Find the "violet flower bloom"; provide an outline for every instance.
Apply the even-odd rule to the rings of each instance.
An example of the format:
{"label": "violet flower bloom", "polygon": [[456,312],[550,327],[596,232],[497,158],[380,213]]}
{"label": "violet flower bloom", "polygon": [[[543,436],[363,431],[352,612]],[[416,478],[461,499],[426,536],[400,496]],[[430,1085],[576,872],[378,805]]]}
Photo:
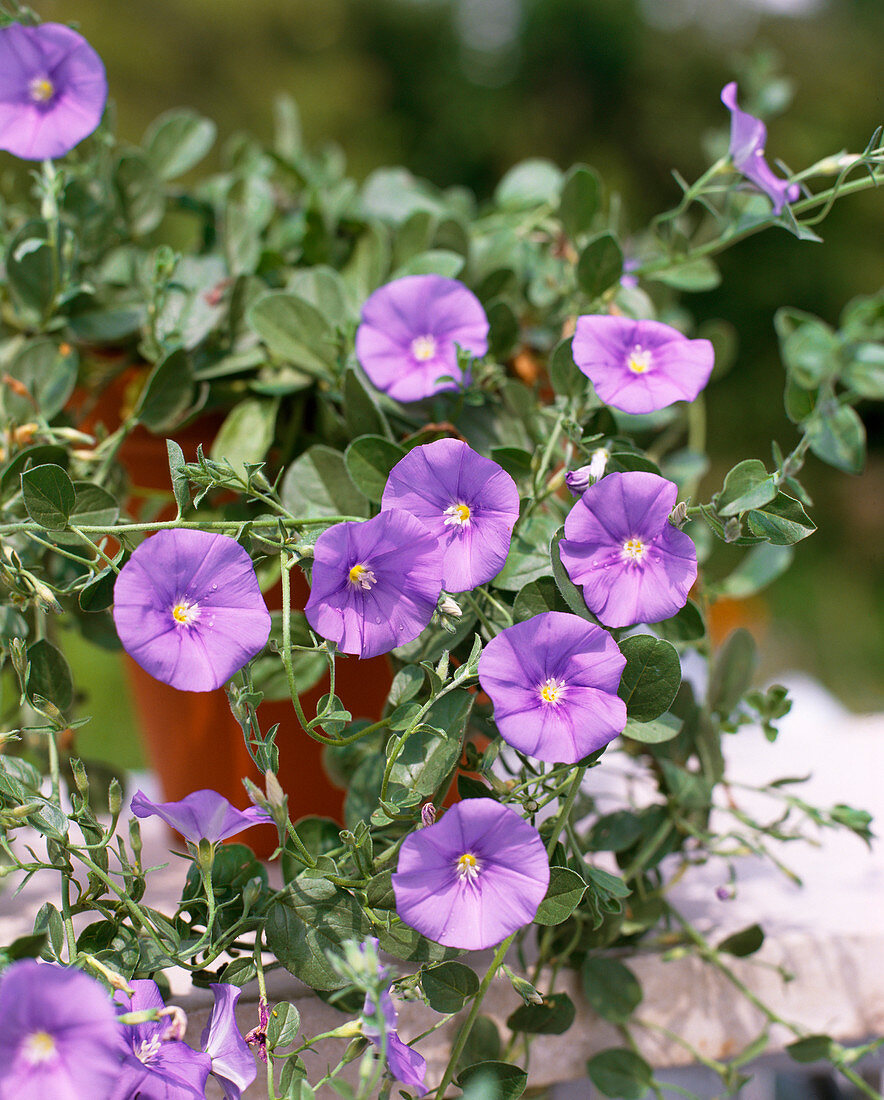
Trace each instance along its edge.
{"label": "violet flower bloom", "polygon": [[151,802],[140,789],[133,795],[130,806],[131,812],[140,818],[158,816],[188,840],[196,845],[203,838],[214,844],[255,825],[273,822],[271,816],[260,808],[253,806],[241,811],[236,808],[222,795],[210,789],[202,789],[191,793],[182,800],[163,803]]}
{"label": "violet flower bloom", "polygon": [[66,26],[56,23],[27,26],[14,23],[0,29],[0,148],[21,158],[33,160],[61,157],[96,129],[101,119],[107,97],[107,84],[103,62],[83,37]]}
{"label": "violet flower bloom", "polygon": [[775,174],[767,163],[764,156],[767,131],[764,123],[759,119],[741,110],[737,104],[737,82],[731,82],[725,86],[721,93],[721,100],[731,113],[731,124],[729,154],[736,169],[769,197],[773,205],[773,212],[778,215],[786,203],[795,201],[801,194],[798,184],[791,184]]}
{"label": "violet flower bloom", "polygon": [[214,997],[214,1004],[211,1016],[202,1034],[201,1047],[211,1060],[211,1073],[219,1082],[227,1100],[240,1100],[242,1092],[256,1079],[257,1071],[254,1059],[236,1021],[235,1008],[242,989],[225,983],[211,983],[210,987]]}
{"label": "violet flower bloom", "polygon": [[391,470],[382,498],[382,509],[399,508],[418,518],[438,540],[442,558],[442,587],[451,592],[468,591],[492,579],[503,568],[510,546],[512,530],[519,515],[519,493],[513,478],[496,463],[479,455],[464,442],[447,438],[413,448]]}
{"label": "violet flower bloom", "polygon": [[578,318],[572,348],[574,363],[591,380],[600,399],[609,405],[626,413],[643,414],[659,410],[679,400],[693,401],[708,382],[715,361],[712,343],[705,339],[689,339],[675,329],[661,322],[606,315],[585,315]]}
{"label": "violet flower bloom", "polygon": [[401,847],[397,870],[392,877],[397,913],[404,922],[428,938],[446,946],[477,950],[496,944],[533,920],[548,888],[550,871],[545,848],[537,830],[514,811],[490,798],[473,798],[453,805],[437,823],[408,835]]}
{"label": "violet flower bloom", "polygon": [[271,621],[260,590],[250,556],[232,537],[195,530],[163,530],[139,544],[115,581],[113,617],[121,643],[132,658],[151,675],[179,690],[204,692],[219,688],[263,648],[269,636]]}
{"label": "violet flower bloom", "polygon": [[308,621],[317,633],[335,642],[341,651],[365,658],[379,655],[415,639],[430,622],[441,590],[441,561],[437,539],[419,520],[399,509],[391,508],[364,522],[344,522],[329,528],[316,540],[310,597],[304,609]]}
{"label": "violet flower bloom", "polygon": [[469,289],[456,280],[434,274],[404,276],[377,289],[364,304],[355,343],[356,355],[371,382],[395,400],[405,403],[418,401],[442,392],[462,389],[457,354],[458,346],[476,358],[487,354],[489,324],[481,303]]}
{"label": "violet flower bloom", "polygon": [[114,1008],[102,985],[79,970],[26,959],[12,963],[0,976],[0,1100],[82,1100],[109,1100],[120,1069],[119,1031]]}
{"label": "violet flower bloom", "polygon": [[696,550],[690,537],[668,522],[678,494],[676,485],[650,472],[611,473],[587,490],[566,518],[560,549],[560,558],[571,580],[582,589],[588,608],[608,627],[624,627],[643,622],[651,623],[667,619],[684,606],[697,574]]}
{"label": "violet flower bloom", "polygon": [[[391,985],[386,969],[379,964],[377,969],[378,977],[387,983],[380,996],[380,1015],[383,1021],[382,1029],[377,1023],[377,1009],[370,995],[366,996],[363,1009],[363,1033],[373,1045],[384,1053],[389,1071],[395,1079],[414,1089],[418,1096],[424,1096],[428,1091],[424,1084],[426,1072],[426,1061],[422,1056],[399,1038],[397,1031],[398,1015],[389,990]],[[378,948],[377,938],[371,939],[376,953]],[[360,944],[360,950],[364,951],[364,946]]]}
{"label": "violet flower bloom", "polygon": [[571,613],[545,612],[503,630],[487,644],[480,657],[478,666],[479,682],[494,704],[494,718],[503,740],[522,752],[546,762],[573,764],[611,742],[626,727],[626,705],[617,693],[626,661],[609,633]]}
{"label": "violet flower bloom", "polygon": [[[120,1025],[123,1031],[122,1040],[118,1040],[124,1055],[124,1061],[118,1072],[113,1100],[190,1100],[204,1100],[206,1082],[212,1067],[210,1055],[195,1050],[175,1036],[175,1026],[169,1016],[141,1023]],[[158,987],[154,981],[147,979],[131,979],[129,985],[133,991],[131,998],[123,991],[117,991],[114,998],[122,1011],[131,1012],[166,1008]]]}

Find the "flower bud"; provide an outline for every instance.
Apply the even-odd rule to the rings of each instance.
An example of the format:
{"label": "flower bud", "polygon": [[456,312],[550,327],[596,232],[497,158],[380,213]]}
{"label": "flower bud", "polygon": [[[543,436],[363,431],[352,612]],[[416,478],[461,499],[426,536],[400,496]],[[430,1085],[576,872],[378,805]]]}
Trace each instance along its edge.
{"label": "flower bud", "polygon": [[679,502],[672,511],[669,518],[669,522],[678,529],[682,529],[688,518],[688,506],[686,502]]}
{"label": "flower bud", "polygon": [[436,820],[436,810],[435,805],[431,802],[426,802],[421,809],[421,817],[422,827],[427,827],[434,824]]}
{"label": "flower bud", "polygon": [[111,781],[108,787],[108,801],[109,811],[113,817],[118,816],[122,809],[122,789],[118,780],[114,777]]}

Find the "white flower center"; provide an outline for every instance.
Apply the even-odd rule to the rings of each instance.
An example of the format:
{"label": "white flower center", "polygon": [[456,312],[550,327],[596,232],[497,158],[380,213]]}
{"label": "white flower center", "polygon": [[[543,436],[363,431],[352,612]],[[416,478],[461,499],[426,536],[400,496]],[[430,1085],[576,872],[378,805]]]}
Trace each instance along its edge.
{"label": "white flower center", "polygon": [[541,701],[545,704],[554,705],[558,705],[566,689],[566,684],[564,680],[560,680],[550,677],[538,687],[538,691]]}
{"label": "white flower center", "polygon": [[461,855],[457,861],[456,868],[458,876],[462,879],[470,883],[474,882],[478,877],[481,869],[481,865],[474,854],[468,852]]}
{"label": "white flower center", "polygon": [[431,360],[436,357],[437,351],[436,339],[432,335],[426,334],[415,337],[412,341],[410,347],[412,357],[420,362],[425,362]]}
{"label": "white flower center", "polygon": [[464,503],[455,503],[445,510],[444,514],[447,518],[445,520],[445,525],[452,525],[458,527],[465,527],[470,525],[471,515],[470,507]]}
{"label": "white flower center", "polygon": [[41,1030],[33,1032],[26,1036],[22,1044],[22,1056],[29,1065],[39,1065],[52,1061],[56,1056],[56,1044],[54,1039],[48,1032]]}
{"label": "white flower center", "polygon": [[642,374],[648,371],[651,367],[651,355],[650,351],[644,350],[640,345],[636,345],[629,354],[627,361],[628,370],[636,374]]}
{"label": "white flower center", "polygon": [[360,588],[364,590],[370,590],[372,585],[376,583],[377,579],[374,573],[365,565],[361,563],[357,563],[352,566],[349,571],[348,576],[350,584],[355,588]]}
{"label": "white flower center", "polygon": [[150,1064],[159,1052],[161,1045],[161,1039],[159,1035],[155,1035],[151,1040],[143,1040],[139,1047],[135,1052],[137,1058],[144,1064]]}
{"label": "white flower center", "polygon": [[55,88],[51,80],[46,77],[35,77],[30,82],[28,88],[30,98],[35,103],[46,103],[50,101],[55,94]]}
{"label": "white flower center", "polygon": [[200,608],[197,602],[182,597],[176,600],[172,608],[172,616],[175,622],[180,626],[190,627],[200,616]]}
{"label": "white flower center", "polygon": [[634,561],[640,562],[647,551],[647,547],[643,541],[638,538],[634,537],[627,540],[623,545],[623,556]]}

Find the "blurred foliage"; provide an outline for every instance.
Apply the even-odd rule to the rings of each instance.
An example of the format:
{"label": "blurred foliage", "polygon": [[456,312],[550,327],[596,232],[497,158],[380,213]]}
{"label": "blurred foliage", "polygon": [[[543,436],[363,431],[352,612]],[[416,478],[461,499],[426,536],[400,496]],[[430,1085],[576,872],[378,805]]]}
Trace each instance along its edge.
{"label": "blurred foliage", "polygon": [[[76,22],[105,59],[121,135],[136,141],[159,111],[188,103],[218,121],[222,138],[243,127],[269,138],[274,94],[289,91],[301,108],[306,141],[340,143],[357,178],[382,164],[403,163],[439,185],[465,184],[485,198],[508,165],[525,156],[548,156],[564,167],[577,160],[592,163],[623,196],[623,234],[672,202],[677,193],[670,169],[692,178],[706,162],[706,150],[726,142],[727,116],[718,98],[722,85],[736,76],[745,108],[771,117],[768,155],[793,165],[810,162],[828,148],[862,148],[880,117],[879,72],[884,8],[877,0],[831,0],[791,16],[762,14],[751,4],[678,0],[377,0],[130,0],[110,17],[103,0],[35,0],[41,18]],[[796,438],[778,399],[784,378],[771,323],[775,306],[784,302],[834,323],[846,300],[884,284],[880,202],[870,193],[840,204],[827,223],[824,262],[809,262],[797,242],[780,235],[760,235],[722,257],[722,287],[691,299],[697,319],[726,318],[740,335],[738,368],[709,391],[711,421],[722,426],[713,446],[714,464],[704,488],[718,483],[737,452],[768,460],[765,441],[772,436],[788,449]],[[880,509],[872,507],[884,476],[877,420],[864,409],[871,443],[867,472],[853,484],[812,459],[805,471],[810,494],[836,522],[823,523],[819,542],[791,578],[769,593],[768,672],[801,663],[832,688],[868,706],[880,704],[874,655],[880,651],[881,598],[873,583],[873,556],[883,534]],[[783,77],[761,100],[762,79],[773,70]],[[830,603],[841,609],[822,636],[820,622]]]}

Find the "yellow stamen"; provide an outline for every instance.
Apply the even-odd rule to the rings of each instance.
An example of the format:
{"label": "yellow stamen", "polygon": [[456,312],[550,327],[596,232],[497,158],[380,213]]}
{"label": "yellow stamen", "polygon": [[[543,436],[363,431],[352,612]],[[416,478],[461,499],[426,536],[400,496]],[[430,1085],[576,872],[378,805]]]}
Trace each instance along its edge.
{"label": "yellow stamen", "polygon": [[34,78],[29,85],[29,95],[33,102],[40,103],[45,103],[51,100],[56,92],[53,84],[49,79],[45,78]]}
{"label": "yellow stamen", "polygon": [[464,853],[459,857],[456,867],[458,875],[470,882],[474,881],[478,876],[480,870],[480,866],[478,861],[474,854],[470,853]]}
{"label": "yellow stamen", "polygon": [[624,556],[636,561],[640,561],[647,549],[644,543],[639,538],[631,538],[624,543],[623,548]]}
{"label": "yellow stamen", "polygon": [[415,338],[411,344],[411,353],[414,358],[421,362],[429,361],[435,357],[437,351],[435,338],[430,335],[423,335]]}
{"label": "yellow stamen", "polygon": [[631,353],[627,361],[627,365],[630,371],[637,374],[641,374],[646,372],[650,369],[651,363],[651,356],[649,351],[645,351],[638,345]]}
{"label": "yellow stamen", "polygon": [[176,623],[185,626],[189,626],[199,618],[200,613],[199,604],[183,598],[176,601],[172,608],[172,616]]}
{"label": "yellow stamen", "polygon": [[350,568],[348,575],[350,584],[355,587],[359,587],[365,590],[369,590],[376,581],[376,577],[372,571],[363,564],[357,563]]}
{"label": "yellow stamen", "polygon": [[542,702],[549,704],[557,704],[564,691],[566,685],[563,680],[556,680],[551,677],[540,686],[539,692]]}
{"label": "yellow stamen", "polygon": [[445,520],[445,525],[451,525],[463,527],[470,525],[471,513],[470,507],[464,503],[458,503],[452,505],[446,509],[444,514],[447,518]]}

